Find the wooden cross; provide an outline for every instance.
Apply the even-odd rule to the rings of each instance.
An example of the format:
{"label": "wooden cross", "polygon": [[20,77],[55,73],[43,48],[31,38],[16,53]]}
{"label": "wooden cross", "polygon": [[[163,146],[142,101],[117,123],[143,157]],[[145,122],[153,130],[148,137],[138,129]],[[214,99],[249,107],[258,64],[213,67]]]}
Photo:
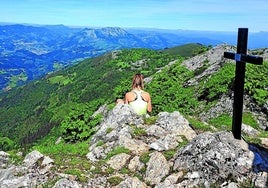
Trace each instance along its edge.
{"label": "wooden cross", "polygon": [[247,62],[250,63],[260,65],[264,62],[262,57],[247,55],[247,48],[248,32],[248,28],[239,28],[238,31],[237,49],[237,53],[225,52],[224,53],[224,57],[227,58],[232,59],[236,61],[235,79],[234,86],[234,94],[233,111],[232,128],[232,132],[234,136],[234,138],[239,139],[241,139],[241,126],[242,122],[243,102],[244,87],[245,71],[245,66]]}

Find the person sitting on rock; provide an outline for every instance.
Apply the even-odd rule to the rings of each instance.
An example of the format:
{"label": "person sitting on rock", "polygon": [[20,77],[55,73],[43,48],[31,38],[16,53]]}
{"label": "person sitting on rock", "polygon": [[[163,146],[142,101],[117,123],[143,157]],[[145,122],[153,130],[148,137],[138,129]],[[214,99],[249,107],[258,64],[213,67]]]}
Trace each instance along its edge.
{"label": "person sitting on rock", "polygon": [[148,112],[152,112],[152,107],[150,94],[142,89],[144,89],[144,84],[143,75],[141,74],[136,74],[133,76],[132,83],[132,89],[131,91],[126,93],[125,96],[125,100],[119,99],[118,98],[117,103],[125,104],[129,104],[131,106],[135,113],[142,115],[146,114]]}

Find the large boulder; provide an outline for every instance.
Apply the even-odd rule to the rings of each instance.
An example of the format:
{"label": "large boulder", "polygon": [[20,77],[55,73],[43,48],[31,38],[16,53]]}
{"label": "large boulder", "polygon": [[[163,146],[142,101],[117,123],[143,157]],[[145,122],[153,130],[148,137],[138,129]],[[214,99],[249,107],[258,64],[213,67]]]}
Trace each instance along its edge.
{"label": "large boulder", "polygon": [[226,181],[231,180],[235,180],[239,182],[243,182],[251,175],[252,171],[253,161],[254,157],[254,153],[250,151],[247,143],[242,140],[238,140],[233,137],[232,133],[227,132],[223,132],[213,133],[206,132],[195,137],[186,147],[181,150],[176,154],[174,163],[173,170],[180,171],[184,171],[187,175],[188,179],[181,183],[184,184],[195,184],[197,183],[201,185],[208,186],[215,184],[220,184]]}

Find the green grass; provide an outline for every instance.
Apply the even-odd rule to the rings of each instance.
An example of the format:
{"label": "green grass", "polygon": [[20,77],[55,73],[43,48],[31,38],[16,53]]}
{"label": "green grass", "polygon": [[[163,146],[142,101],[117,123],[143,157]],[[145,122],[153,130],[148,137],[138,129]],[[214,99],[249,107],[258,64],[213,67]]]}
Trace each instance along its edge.
{"label": "green grass", "polygon": [[89,152],[88,149],[88,141],[83,141],[85,142],[79,142],[74,144],[68,143],[66,143],[62,142],[56,145],[49,145],[39,146],[35,146],[34,149],[36,149],[42,153],[45,154],[51,155],[55,155],[61,153],[59,154],[63,155],[67,154],[66,155],[70,154],[77,155],[85,155]]}
{"label": "green grass", "polygon": [[147,118],[144,118],[144,122],[146,125],[150,125],[155,124],[158,118],[158,116],[151,116]]}
{"label": "green grass", "polygon": [[181,142],[179,142],[179,146],[176,148],[181,148],[187,145],[189,142],[185,136],[181,135],[180,137],[181,137],[183,141]]}
{"label": "green grass", "polygon": [[191,57],[202,52],[202,50],[201,50],[203,46],[201,44],[191,43],[193,44],[188,44],[175,47],[163,50],[163,52],[168,53],[172,55],[179,55],[183,57]]}
{"label": "green grass", "polygon": [[109,127],[106,129],[106,133],[108,134],[112,132],[113,130],[113,128]]}
{"label": "green grass", "polygon": [[8,151],[9,156],[10,160],[12,163],[17,165],[21,163],[23,160],[24,159],[22,155],[18,155],[18,152],[20,151],[16,150],[10,150],[12,151]]}
{"label": "green grass", "polygon": [[144,163],[145,164],[149,162],[150,158],[149,154],[151,153],[149,152],[145,152],[147,153],[143,153],[140,157],[140,161]]}
{"label": "green grass", "polygon": [[49,78],[49,80],[51,84],[55,84],[66,85],[72,81],[70,79],[65,77],[61,75],[57,75],[59,76],[56,76]]}
{"label": "green grass", "polygon": [[267,131],[263,131],[257,136],[264,138],[268,138],[268,132]]}
{"label": "green grass", "polygon": [[133,130],[134,137],[144,136],[147,135],[146,131],[142,128],[140,128],[134,125],[135,126],[131,126]]}
{"label": "green grass", "polygon": [[254,128],[257,129],[258,129],[258,125],[259,127],[258,123],[252,114],[253,113],[246,112],[248,113],[243,113],[242,122],[247,125],[249,125]]}
{"label": "green grass", "polygon": [[175,154],[176,154],[177,150],[176,149],[172,149],[170,150],[164,151],[163,154],[166,159],[167,160],[168,160],[172,159]]}
{"label": "green grass", "polygon": [[120,177],[118,176],[114,176],[109,178],[108,179],[107,181],[112,185],[110,186],[115,186],[119,184],[119,183],[123,181],[124,180]]}
{"label": "green grass", "polygon": [[112,157],[118,154],[124,153],[129,154],[130,152],[130,150],[126,148],[122,147],[117,147],[115,148],[107,154],[106,160],[108,160]]}
{"label": "green grass", "polygon": [[209,119],[209,124],[211,124],[220,130],[231,130],[232,122],[232,117],[230,115],[226,114],[223,114],[219,116],[210,120]]}
{"label": "green grass", "polygon": [[[223,114],[218,117],[214,118],[209,121],[209,124],[211,124],[217,128],[221,130],[231,130],[232,124],[232,116],[231,116],[227,114]],[[256,120],[252,114],[248,112],[244,113],[243,112],[242,119],[242,123],[243,123],[252,127],[256,129],[258,129],[258,124]]]}
{"label": "green grass", "polygon": [[21,80],[21,81],[25,82],[27,79],[27,75],[26,74],[22,72],[23,73],[18,74],[20,75],[15,75],[11,76],[10,80],[9,81],[9,87],[12,88],[16,87],[18,82]]}
{"label": "green grass", "polygon": [[89,161],[86,157],[86,154],[89,152],[88,147],[88,141],[80,142],[73,144],[61,142],[59,144],[55,144],[55,138],[53,138],[50,134],[50,139],[48,138],[39,143],[42,143],[39,145],[34,146],[33,149],[40,151],[43,154],[50,157],[50,158],[54,160],[56,168],[54,169],[58,172],[71,174],[76,175],[82,180],[83,178],[80,174],[84,174],[91,169],[91,165]]}
{"label": "green grass", "polygon": [[101,146],[105,144],[101,139],[100,141],[98,141],[96,145],[97,147]]}
{"label": "green grass", "polygon": [[194,129],[201,132],[207,131],[211,131],[211,128],[209,124],[205,123],[198,119],[192,116],[191,117],[189,116],[188,115],[187,119]]}

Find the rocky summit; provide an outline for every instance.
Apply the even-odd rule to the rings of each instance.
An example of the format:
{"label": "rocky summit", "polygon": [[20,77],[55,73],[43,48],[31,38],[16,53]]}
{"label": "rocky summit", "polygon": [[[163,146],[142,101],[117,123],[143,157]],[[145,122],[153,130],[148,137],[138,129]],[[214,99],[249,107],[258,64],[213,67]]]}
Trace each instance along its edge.
{"label": "rocky summit", "polygon": [[268,183],[268,164],[266,151],[249,144],[243,140],[234,139],[231,133],[227,131],[219,132],[205,132],[197,134],[191,126],[186,118],[177,111],[171,113],[163,112],[158,114],[157,119],[147,116],[139,116],[134,113],[128,105],[119,104],[110,110],[104,106],[96,113],[102,113],[104,117],[102,122],[97,128],[89,144],[89,150],[86,156],[91,166],[91,170],[84,176],[87,177],[86,182],[81,182],[74,176],[53,172],[54,162],[49,156],[45,156],[38,151],[33,151],[27,155],[22,163],[17,165],[10,163],[8,154],[4,152],[0,152],[0,183],[1,187],[43,187],[43,185],[53,179],[58,179],[50,187],[59,188],[73,187],[75,188],[86,187],[103,188],[107,187],[124,188],[144,188],[148,187],[162,188],[197,187],[267,187]]}

